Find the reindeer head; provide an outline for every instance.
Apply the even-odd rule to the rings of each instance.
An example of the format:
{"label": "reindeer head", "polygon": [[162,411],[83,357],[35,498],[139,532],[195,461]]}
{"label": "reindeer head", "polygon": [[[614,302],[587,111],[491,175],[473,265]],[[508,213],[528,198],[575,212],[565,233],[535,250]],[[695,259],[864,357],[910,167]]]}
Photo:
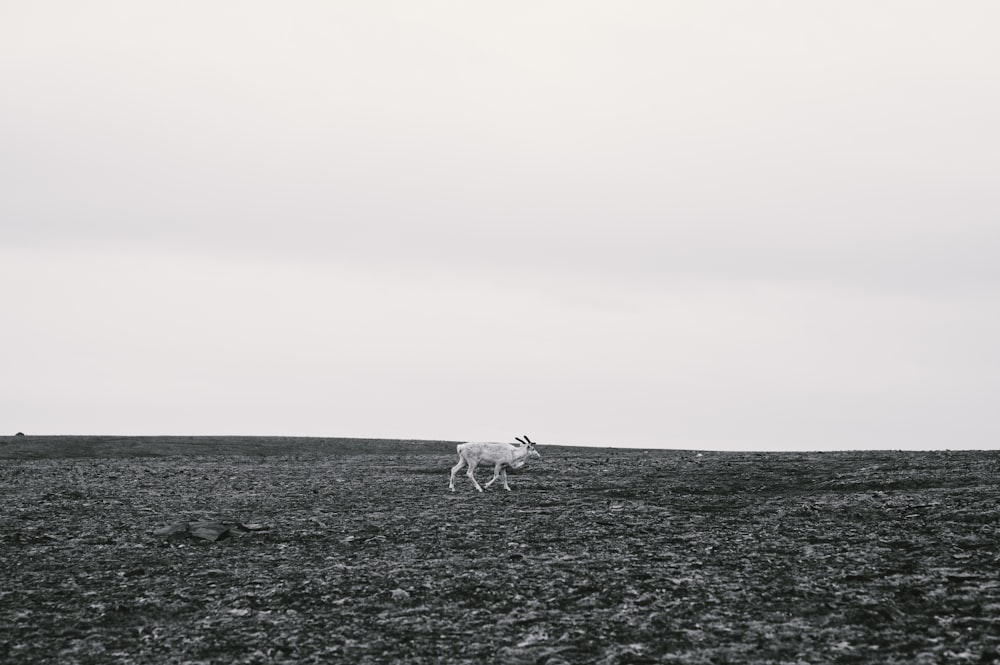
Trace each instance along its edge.
{"label": "reindeer head", "polygon": [[525,434],[523,439],[519,437],[515,437],[516,440],[527,447],[528,451],[527,456],[530,457],[539,458],[540,460],[540,455],[536,449],[536,444],[530,441],[530,438]]}

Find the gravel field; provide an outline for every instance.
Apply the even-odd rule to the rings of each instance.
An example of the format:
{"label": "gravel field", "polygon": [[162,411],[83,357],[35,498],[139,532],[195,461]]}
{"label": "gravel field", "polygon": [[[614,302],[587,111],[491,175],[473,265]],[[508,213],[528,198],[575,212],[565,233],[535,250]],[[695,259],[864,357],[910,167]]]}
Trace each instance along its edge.
{"label": "gravel field", "polygon": [[454,493],[447,491],[455,444],[356,440],[9,437],[0,440],[0,661],[7,663],[540,663],[1000,663],[999,452],[706,453],[538,446],[543,458],[510,475],[511,493],[496,485],[479,495],[461,474]]}

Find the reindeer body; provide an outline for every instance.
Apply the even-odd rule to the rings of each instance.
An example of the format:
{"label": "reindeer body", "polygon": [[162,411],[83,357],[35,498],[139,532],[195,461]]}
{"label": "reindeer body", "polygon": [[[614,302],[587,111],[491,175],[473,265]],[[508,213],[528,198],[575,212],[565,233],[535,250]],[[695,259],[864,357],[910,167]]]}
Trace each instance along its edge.
{"label": "reindeer body", "polygon": [[540,454],[535,449],[535,444],[526,435],[524,440],[517,438],[523,444],[472,442],[462,443],[457,446],[459,461],[451,470],[449,490],[455,491],[454,483],[456,474],[464,467],[469,467],[466,474],[474,486],[480,493],[485,489],[475,480],[474,472],[480,463],[492,464],[494,468],[493,478],[484,486],[488,488],[498,479],[502,479],[504,490],[511,491],[507,482],[506,471],[507,467],[518,469],[524,466],[531,457],[540,458]]}

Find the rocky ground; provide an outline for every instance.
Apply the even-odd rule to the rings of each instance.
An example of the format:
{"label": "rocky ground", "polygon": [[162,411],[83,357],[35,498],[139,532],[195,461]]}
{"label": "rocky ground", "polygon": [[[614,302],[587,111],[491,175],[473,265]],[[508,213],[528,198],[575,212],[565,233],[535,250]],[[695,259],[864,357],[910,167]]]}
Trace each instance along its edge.
{"label": "rocky ground", "polygon": [[510,474],[511,494],[495,486],[481,495],[461,476],[455,494],[447,491],[452,444],[384,443],[285,447],[306,452],[279,455],[247,440],[247,456],[233,438],[223,455],[130,456],[126,445],[107,458],[61,458],[57,444],[28,455],[25,441],[0,444],[0,661],[7,663],[540,663],[1000,663],[1000,498],[997,480],[1000,454],[993,452],[707,453],[540,447],[543,459]]}

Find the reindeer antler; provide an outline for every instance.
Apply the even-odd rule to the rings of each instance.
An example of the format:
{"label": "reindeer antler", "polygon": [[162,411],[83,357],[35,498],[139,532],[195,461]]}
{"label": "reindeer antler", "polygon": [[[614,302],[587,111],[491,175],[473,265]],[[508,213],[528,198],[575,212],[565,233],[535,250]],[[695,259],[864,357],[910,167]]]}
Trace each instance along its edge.
{"label": "reindeer antler", "polygon": [[534,444],[527,435],[524,435],[524,439],[526,440],[528,444],[534,445]]}
{"label": "reindeer antler", "polygon": [[515,439],[516,440],[522,444],[525,444],[526,446],[526,442],[519,437],[514,437]]}

